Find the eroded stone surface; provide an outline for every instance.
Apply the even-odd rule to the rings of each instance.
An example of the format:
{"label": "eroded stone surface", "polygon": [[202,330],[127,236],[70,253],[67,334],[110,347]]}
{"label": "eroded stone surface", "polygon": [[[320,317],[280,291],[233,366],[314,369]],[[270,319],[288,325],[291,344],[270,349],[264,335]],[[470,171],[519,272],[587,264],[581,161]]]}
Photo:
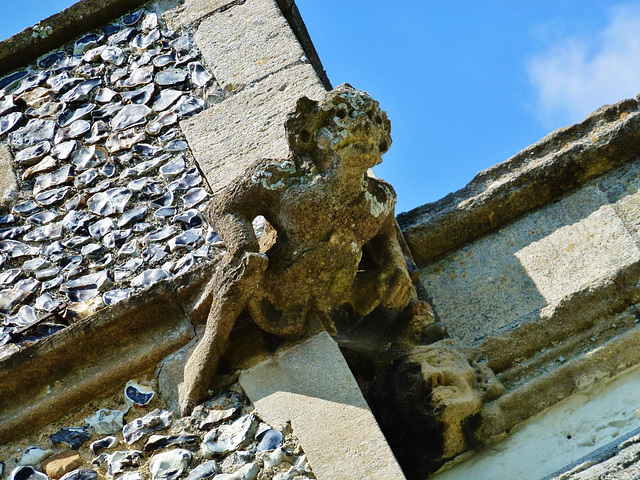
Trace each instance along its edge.
{"label": "eroded stone surface", "polygon": [[223,88],[227,90],[236,90],[294,63],[304,60],[304,53],[288,24],[274,0],[251,0],[205,19],[202,23],[195,36],[204,58]]}
{"label": "eroded stone surface", "polygon": [[243,174],[252,163],[263,158],[284,158],[289,154],[284,125],[288,114],[294,110],[297,99],[303,96],[318,100],[326,93],[312,67],[305,63],[275,73],[254,85],[180,124],[190,146],[214,193],[218,192],[231,184],[234,179]]}
{"label": "eroded stone surface", "polygon": [[[637,391],[640,380],[640,373],[637,368],[590,390],[569,398],[532,418],[527,424],[500,443],[482,450],[468,460],[431,477],[438,480],[465,480],[471,478],[479,480],[492,480],[498,478],[520,478],[524,480],[538,480],[563,469],[583,457],[637,429],[640,425],[637,415]],[[582,467],[591,474],[557,475],[557,479],[617,478],[608,476],[599,477],[595,475],[598,469],[588,471],[588,463]]]}
{"label": "eroded stone surface", "polygon": [[399,358],[389,367],[383,367],[377,373],[368,397],[378,420],[395,453],[403,466],[408,478],[415,479],[425,478],[445,462],[473,447],[471,439],[477,426],[473,421],[479,414],[484,403],[493,400],[504,393],[504,388],[489,369],[480,365],[472,366],[461,352],[443,342],[432,345],[417,347],[408,354]]}
{"label": "eroded stone surface", "polygon": [[[186,364],[184,382],[180,385],[181,409],[190,411],[190,404],[199,402],[213,376],[234,324],[246,305],[253,321],[264,331],[282,337],[298,337],[321,326],[334,331],[333,317],[346,317],[350,311],[354,322],[370,314],[378,307],[387,309],[397,319],[410,301],[417,301],[416,296],[397,235],[394,212],[395,192],[388,184],[369,175],[367,170],[382,162],[382,156],[390,146],[390,123],[376,101],[366,93],[345,84],[331,91],[319,103],[303,96],[285,124],[291,153],[286,159],[257,161],[214,200],[206,214],[227,245],[227,252],[209,287],[214,293],[214,300],[203,337]],[[279,238],[266,255],[262,252],[251,221],[261,215],[267,219]]]}

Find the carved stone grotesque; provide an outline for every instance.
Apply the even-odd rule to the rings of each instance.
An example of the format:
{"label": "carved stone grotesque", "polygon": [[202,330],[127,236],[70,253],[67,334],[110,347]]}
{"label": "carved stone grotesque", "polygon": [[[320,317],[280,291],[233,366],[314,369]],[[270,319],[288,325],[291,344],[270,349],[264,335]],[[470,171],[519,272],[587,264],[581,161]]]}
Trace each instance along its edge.
{"label": "carved stone grotesque", "polygon": [[[263,330],[280,337],[293,337],[303,334],[310,322],[321,323],[330,331],[334,327],[330,316],[336,308],[347,305],[356,315],[364,316],[379,306],[401,310],[415,294],[397,236],[394,212],[395,192],[389,184],[367,174],[370,168],[380,163],[391,142],[389,121],[377,102],[367,94],[343,84],[327,94],[321,103],[302,97],[285,125],[291,153],[287,159],[258,161],[210,204],[207,217],[227,245],[227,252],[210,285],[214,298],[204,335],[186,365],[184,381],[180,386],[181,408],[186,411],[203,398],[226,344],[231,329],[241,311],[246,307],[255,323]],[[266,253],[261,253],[251,221],[259,215],[263,215],[277,235],[276,241]]]}
{"label": "carved stone grotesque", "polygon": [[467,450],[473,440],[473,432],[478,425],[479,415],[483,403],[501,395],[504,389],[491,371],[484,365],[471,365],[463,355],[452,347],[437,344],[415,348],[410,354],[399,359],[380,376],[372,394],[375,412],[400,461],[410,472],[407,478],[423,478],[447,460]]}

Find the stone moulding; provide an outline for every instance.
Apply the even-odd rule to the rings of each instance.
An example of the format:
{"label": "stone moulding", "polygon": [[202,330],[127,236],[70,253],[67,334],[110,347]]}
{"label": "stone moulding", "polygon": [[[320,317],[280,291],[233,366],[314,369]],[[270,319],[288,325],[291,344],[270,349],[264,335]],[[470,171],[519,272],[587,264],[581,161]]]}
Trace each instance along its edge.
{"label": "stone moulding", "polygon": [[0,444],[10,441],[53,421],[65,413],[86,403],[97,396],[108,394],[142,372],[154,370],[161,359],[189,342],[195,335],[193,320],[196,324],[200,314],[197,294],[203,289],[204,273],[215,267],[209,263],[174,280],[161,282],[130,299],[104,309],[0,361]]}
{"label": "stone moulding", "polygon": [[640,138],[640,116],[637,99],[627,99],[612,105],[604,106],[594,112],[581,123],[557,130],[508,160],[481,172],[465,187],[433,203],[429,203],[398,216],[399,223],[418,265],[423,266],[427,263],[472,241],[558,198],[565,193],[627,161],[637,158]]}
{"label": "stone moulding", "polygon": [[[25,65],[42,55],[74,39],[82,33],[98,28],[131,10],[136,9],[148,3],[148,0],[81,0],[68,8],[41,21],[36,25],[29,27],[7,39],[0,42],[0,76]],[[299,12],[293,0],[276,0],[278,5],[308,59],[316,71],[325,88],[331,90],[331,85]],[[174,4],[195,3],[202,3],[195,0],[169,0]],[[247,0],[239,0],[231,3],[243,3]],[[219,8],[227,8],[226,4]]]}

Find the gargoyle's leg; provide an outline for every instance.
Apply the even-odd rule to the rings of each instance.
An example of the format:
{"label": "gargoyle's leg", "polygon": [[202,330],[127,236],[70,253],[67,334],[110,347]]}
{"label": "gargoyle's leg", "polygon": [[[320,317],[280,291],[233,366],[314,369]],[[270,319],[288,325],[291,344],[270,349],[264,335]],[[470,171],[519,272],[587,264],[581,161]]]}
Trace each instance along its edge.
{"label": "gargoyle's leg", "polygon": [[265,255],[254,253],[245,253],[240,259],[221,266],[213,280],[214,294],[212,306],[208,317],[204,334],[185,365],[183,383],[178,386],[181,415],[188,415],[197,404],[205,400],[208,395],[208,388],[214,375],[220,359],[225,350],[230,333],[236,321],[246,304],[249,296],[256,295],[268,261]]}

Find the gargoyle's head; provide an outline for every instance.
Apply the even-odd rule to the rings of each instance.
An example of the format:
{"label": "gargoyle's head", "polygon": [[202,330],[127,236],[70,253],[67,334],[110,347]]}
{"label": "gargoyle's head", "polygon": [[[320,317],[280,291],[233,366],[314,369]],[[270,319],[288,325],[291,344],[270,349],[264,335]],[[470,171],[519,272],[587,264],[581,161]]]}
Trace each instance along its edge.
{"label": "gargoyle's head", "polygon": [[304,97],[299,100],[295,112],[289,116],[286,126],[292,152],[316,152],[339,157],[344,167],[365,171],[382,161],[381,157],[391,146],[390,123],[385,112],[380,109],[379,103],[366,93],[347,84],[343,84],[328,93],[320,103]]}
{"label": "gargoyle's head", "polygon": [[414,352],[405,357],[399,365],[395,375],[395,388],[396,404],[405,423],[412,428],[424,428],[442,432],[442,458],[450,458],[464,451],[467,447],[464,433],[465,421],[480,410],[483,400],[477,389],[476,371],[461,354],[450,348],[442,346],[429,346]]}

